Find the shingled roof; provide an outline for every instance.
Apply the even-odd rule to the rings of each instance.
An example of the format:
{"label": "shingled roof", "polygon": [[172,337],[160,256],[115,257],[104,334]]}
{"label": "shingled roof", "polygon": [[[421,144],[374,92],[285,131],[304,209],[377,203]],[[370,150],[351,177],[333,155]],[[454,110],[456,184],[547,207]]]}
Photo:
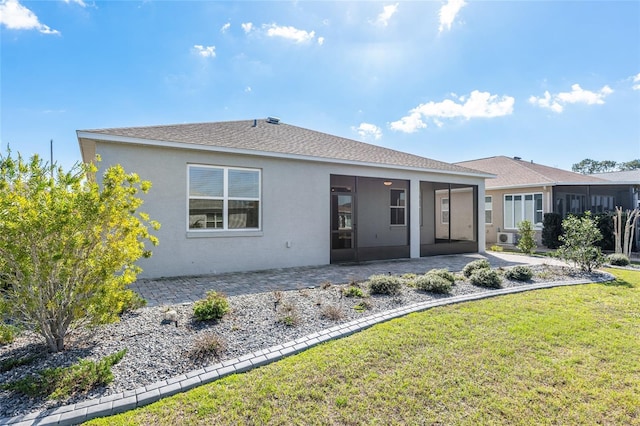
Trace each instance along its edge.
{"label": "shingled roof", "polygon": [[580,174],[519,159],[502,156],[496,156],[482,159],[454,163],[457,165],[467,167],[497,175],[497,179],[490,179],[486,181],[486,188],[491,189],[519,187],[566,185],[587,184],[610,184],[611,182],[593,176]]}
{"label": "shingled roof", "polygon": [[264,120],[236,121],[200,123],[85,130],[77,130],[78,141],[93,140],[202,149],[260,155],[271,155],[278,154],[289,157],[314,160],[370,164],[445,172],[482,177],[491,177],[490,175],[464,167],[382,147],[282,123],[273,124]]}

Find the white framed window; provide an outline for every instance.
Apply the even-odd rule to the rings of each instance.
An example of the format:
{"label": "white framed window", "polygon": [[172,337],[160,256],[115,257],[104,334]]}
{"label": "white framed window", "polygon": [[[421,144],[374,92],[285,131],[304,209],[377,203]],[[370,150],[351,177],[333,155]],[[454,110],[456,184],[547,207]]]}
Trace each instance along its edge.
{"label": "white framed window", "polygon": [[485,224],[492,224],[492,196],[485,196]]}
{"label": "white framed window", "polygon": [[390,189],[390,225],[406,225],[406,189]]}
{"label": "white framed window", "polygon": [[188,165],[188,230],[242,230],[246,229],[255,230],[260,229],[261,183],[261,170],[253,169],[199,165]]}
{"label": "white framed window", "polygon": [[543,212],[542,193],[534,193],[530,194],[509,194],[504,196],[504,229],[516,229],[518,224],[522,221],[527,220],[531,222],[538,229],[542,228]]}
{"label": "white framed window", "polygon": [[441,201],[441,223],[444,224],[448,224],[449,222],[449,198],[442,198]]}

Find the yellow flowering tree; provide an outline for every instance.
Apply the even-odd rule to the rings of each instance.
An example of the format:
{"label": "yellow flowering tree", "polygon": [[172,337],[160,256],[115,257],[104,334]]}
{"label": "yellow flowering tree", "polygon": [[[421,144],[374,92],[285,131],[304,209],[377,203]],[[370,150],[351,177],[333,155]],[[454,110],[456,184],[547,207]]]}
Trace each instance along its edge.
{"label": "yellow flowering tree", "polygon": [[143,202],[137,195],[140,191],[147,192],[152,185],[133,173],[127,174],[119,164],[106,169],[99,185],[95,178],[97,168],[93,165],[77,165],[67,172],[60,167],[47,165],[36,155],[27,160],[18,154],[14,159],[9,151],[6,156],[0,155],[0,288],[2,303],[12,319],[28,329],[40,334],[50,349],[56,352],[64,350],[65,335],[74,328],[115,321],[123,309],[137,297],[127,286],[135,280],[140,269],[135,263],[139,258],[151,256],[147,243],[158,244],[157,238],[149,233],[149,228],[158,229],[160,225],[145,214],[137,211]]}

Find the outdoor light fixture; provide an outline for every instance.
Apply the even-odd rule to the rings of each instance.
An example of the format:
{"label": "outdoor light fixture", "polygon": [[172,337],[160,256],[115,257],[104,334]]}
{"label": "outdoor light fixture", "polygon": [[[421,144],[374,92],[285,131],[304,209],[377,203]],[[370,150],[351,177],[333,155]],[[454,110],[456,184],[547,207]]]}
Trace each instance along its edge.
{"label": "outdoor light fixture", "polygon": [[391,181],[385,181],[382,183],[386,186],[391,186],[393,182]]}

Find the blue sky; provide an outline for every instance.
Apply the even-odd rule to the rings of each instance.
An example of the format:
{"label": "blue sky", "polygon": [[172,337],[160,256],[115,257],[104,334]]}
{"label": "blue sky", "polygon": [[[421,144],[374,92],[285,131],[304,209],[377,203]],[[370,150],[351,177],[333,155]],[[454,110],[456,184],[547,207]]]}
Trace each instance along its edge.
{"label": "blue sky", "polygon": [[55,159],[67,167],[80,159],[75,130],[84,129],[280,117],[283,122],[449,162],[469,160],[496,155],[518,156],[535,162],[566,169],[585,158],[623,162],[640,158],[640,1],[399,1],[393,2],[303,1],[123,1],[53,0],[44,1],[0,0],[0,143],[26,155],[38,153],[49,159],[49,139],[54,139]]}

